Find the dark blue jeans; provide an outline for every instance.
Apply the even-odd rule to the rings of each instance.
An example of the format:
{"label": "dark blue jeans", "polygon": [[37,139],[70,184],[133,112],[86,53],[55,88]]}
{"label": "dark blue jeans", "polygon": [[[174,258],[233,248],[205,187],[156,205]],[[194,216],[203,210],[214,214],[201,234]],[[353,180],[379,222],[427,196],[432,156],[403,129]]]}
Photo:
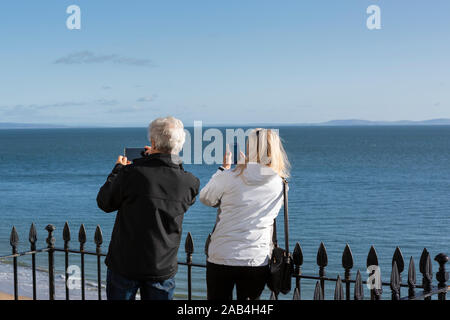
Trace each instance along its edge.
{"label": "dark blue jeans", "polygon": [[108,269],[107,272],[107,286],[106,291],[108,300],[135,300],[136,295],[138,288],[140,291],[141,300],[172,300],[173,298],[175,287],[175,282],[174,278],[158,282],[144,281],[137,281],[128,279]]}

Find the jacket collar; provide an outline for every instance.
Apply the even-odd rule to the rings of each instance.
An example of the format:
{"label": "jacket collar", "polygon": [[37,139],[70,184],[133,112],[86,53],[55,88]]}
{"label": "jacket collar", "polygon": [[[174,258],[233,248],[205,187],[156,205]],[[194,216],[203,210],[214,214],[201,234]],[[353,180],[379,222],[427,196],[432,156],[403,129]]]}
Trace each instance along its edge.
{"label": "jacket collar", "polygon": [[158,154],[153,154],[149,155],[144,158],[147,161],[157,160],[164,163],[166,165],[172,167],[180,167],[182,163],[181,159],[178,155],[172,154],[156,153]]}

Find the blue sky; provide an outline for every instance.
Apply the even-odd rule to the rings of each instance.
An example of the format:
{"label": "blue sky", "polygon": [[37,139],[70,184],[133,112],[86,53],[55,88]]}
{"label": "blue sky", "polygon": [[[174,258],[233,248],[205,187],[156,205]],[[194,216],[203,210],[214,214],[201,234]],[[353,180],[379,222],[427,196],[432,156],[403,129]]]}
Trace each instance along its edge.
{"label": "blue sky", "polygon": [[[0,8],[0,122],[56,123],[78,125],[135,126],[145,125],[155,117],[171,114],[180,118],[189,126],[196,120],[202,120],[205,124],[224,123],[300,123],[355,118],[371,120],[417,120],[450,117],[450,19],[450,2],[446,0],[427,1],[423,0],[327,0],[289,1],[245,0],[213,1],[209,0],[177,1],[103,1],[57,0],[31,1],[2,1]],[[366,28],[367,7],[373,3],[381,7],[382,29],[371,31]],[[73,3],[81,7],[81,30],[67,30],[66,25],[66,8]]]}

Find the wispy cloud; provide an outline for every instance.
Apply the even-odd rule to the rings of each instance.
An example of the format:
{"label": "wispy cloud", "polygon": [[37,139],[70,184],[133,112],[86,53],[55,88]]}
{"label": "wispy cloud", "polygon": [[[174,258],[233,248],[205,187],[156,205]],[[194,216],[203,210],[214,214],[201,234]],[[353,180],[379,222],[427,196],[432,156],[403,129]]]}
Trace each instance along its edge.
{"label": "wispy cloud", "polygon": [[117,105],[118,103],[118,101],[114,99],[109,99],[111,100],[105,99],[99,99],[95,101],[93,101],[97,104],[105,106],[110,106]]}
{"label": "wispy cloud", "polygon": [[53,62],[56,64],[64,64],[68,65],[79,64],[97,64],[110,63],[122,65],[136,66],[147,67],[153,66],[152,60],[148,59],[141,59],[129,57],[122,56],[115,54],[97,54],[91,51],[85,51],[75,52],[59,58]]}
{"label": "wispy cloud", "polygon": [[151,102],[155,100],[157,96],[158,95],[151,95],[153,96],[148,96],[139,98],[135,101],[137,102]]}
{"label": "wispy cloud", "polygon": [[136,112],[144,110],[144,107],[142,106],[134,105],[132,106],[127,107],[123,107],[113,108],[108,110],[109,113],[125,113]]}
{"label": "wispy cloud", "polygon": [[27,105],[23,104],[19,104],[11,106],[0,106],[0,110],[4,112],[2,114],[7,115],[26,114],[35,113],[38,111],[53,108],[59,108],[73,106],[83,106],[87,104],[84,102],[59,102],[61,103],[45,104],[29,104]]}

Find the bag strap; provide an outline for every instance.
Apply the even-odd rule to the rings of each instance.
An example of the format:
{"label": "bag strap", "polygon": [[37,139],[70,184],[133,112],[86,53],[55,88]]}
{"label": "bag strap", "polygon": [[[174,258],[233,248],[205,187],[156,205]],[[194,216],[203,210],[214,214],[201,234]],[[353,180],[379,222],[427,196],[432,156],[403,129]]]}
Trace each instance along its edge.
{"label": "bag strap", "polygon": [[[289,227],[288,206],[288,181],[284,178],[282,178],[283,182],[283,187],[284,209],[284,222],[285,244],[285,249],[287,254],[289,254]],[[275,247],[278,247],[277,233],[276,228],[276,219],[274,219],[273,230],[273,236],[272,240]]]}
{"label": "bag strap", "polygon": [[289,226],[288,207],[288,184],[287,180],[283,177],[283,184],[284,204],[284,224],[285,244],[285,249],[288,255],[289,253]]}

